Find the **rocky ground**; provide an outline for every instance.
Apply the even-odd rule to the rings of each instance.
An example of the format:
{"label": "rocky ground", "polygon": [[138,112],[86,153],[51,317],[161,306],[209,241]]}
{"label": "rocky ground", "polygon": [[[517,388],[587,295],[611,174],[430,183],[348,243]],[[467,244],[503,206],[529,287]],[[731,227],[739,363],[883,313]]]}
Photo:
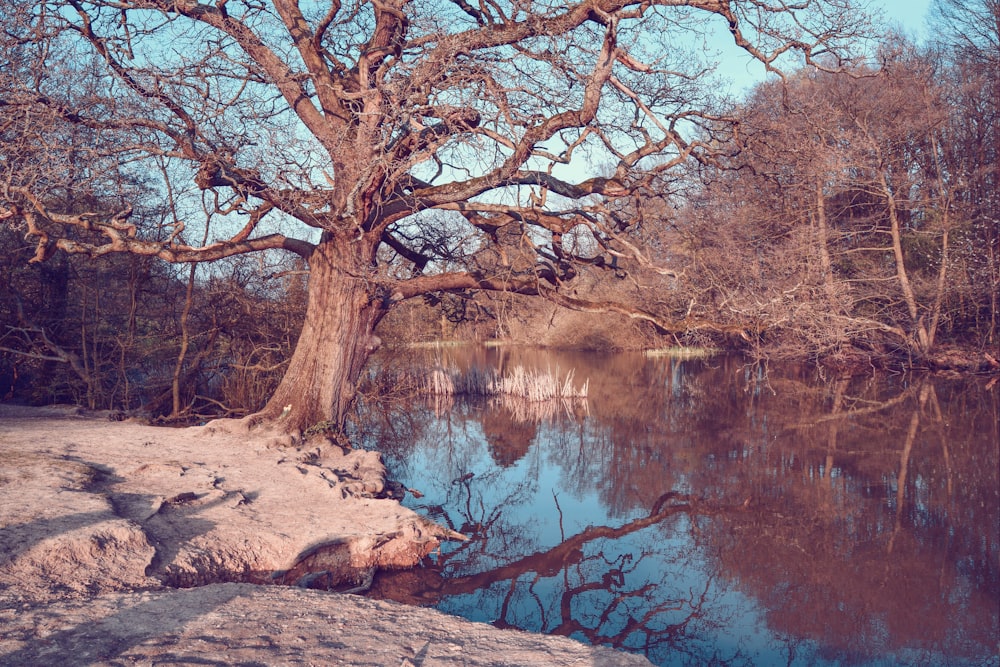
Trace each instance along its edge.
{"label": "rocky ground", "polygon": [[362,591],[377,568],[411,568],[443,540],[460,537],[423,519],[391,498],[379,455],[315,442],[299,448],[226,424],[172,430],[112,420],[72,408],[28,408],[0,405],[0,664],[5,665],[283,665],[649,665],[643,658],[581,644],[568,639],[502,630],[427,610],[330,591]]}

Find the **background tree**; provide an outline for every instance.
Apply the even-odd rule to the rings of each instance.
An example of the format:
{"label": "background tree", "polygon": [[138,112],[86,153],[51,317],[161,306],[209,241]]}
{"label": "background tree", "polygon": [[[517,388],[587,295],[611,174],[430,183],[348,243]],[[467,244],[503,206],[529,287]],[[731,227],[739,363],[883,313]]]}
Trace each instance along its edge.
{"label": "background tree", "polygon": [[935,48],[947,68],[943,81],[949,85],[947,104],[954,110],[949,119],[949,139],[941,148],[947,152],[943,165],[961,187],[955,188],[955,205],[962,220],[968,221],[957,244],[955,256],[972,289],[962,295],[960,307],[953,310],[956,323],[985,332],[979,343],[986,349],[996,349],[1000,312],[1000,184],[1000,4],[994,0],[977,0],[973,2],[956,2],[952,0],[934,0],[930,14],[935,36]]}
{"label": "background tree", "polygon": [[995,226],[989,213],[989,198],[975,198],[970,190],[985,195],[982,178],[994,170],[982,145],[991,114],[987,102],[954,61],[935,49],[922,50],[892,35],[879,48],[880,68],[863,67],[832,73],[806,68],[778,82],[761,84],[735,112],[741,117],[738,151],[718,169],[699,169],[703,184],[687,197],[680,228],[686,242],[692,307],[716,319],[745,323],[748,336],[768,354],[828,356],[832,354],[903,357],[922,363],[952,365],[957,360],[940,354],[941,341],[988,347],[993,328]]}
{"label": "background tree", "polygon": [[[711,154],[712,143],[686,140],[684,133],[715,118],[697,87],[706,66],[678,45],[713,26],[729,31],[732,41],[772,68],[794,51],[811,63],[815,53],[841,49],[857,32],[858,14],[845,0],[812,0],[794,5],[766,2],[589,0],[577,3],[360,2],[353,3],[245,2],[54,0],[29,3],[3,2],[4,38],[22,66],[3,76],[2,112],[22,129],[5,142],[0,217],[23,227],[36,245],[34,261],[44,261],[57,250],[94,257],[125,252],[176,262],[206,262],[267,249],[284,249],[309,262],[307,315],[293,356],[262,417],[283,419],[290,431],[319,423],[341,426],[373,342],[373,328],[394,303],[428,293],[483,289],[541,295],[564,305],[590,307],[559,289],[577,273],[575,263],[608,264],[612,256],[642,258],[623,237],[634,220],[616,213],[615,201],[655,187],[658,177],[688,159]],[[123,186],[109,192],[114,208],[61,207],[42,169],[23,172],[7,159],[35,134],[58,181],[71,148],[57,138],[73,128],[89,133],[86,162],[94,174],[149,175],[153,159],[167,162],[165,181],[193,181],[200,190],[175,203],[184,213],[165,224],[142,215],[140,198]],[[453,247],[427,243],[448,213],[473,247],[488,245],[510,224],[539,260],[526,267],[465,267],[449,262]],[[562,239],[579,224],[591,235],[599,253],[577,258]],[[610,172],[597,176],[587,165],[611,162]],[[195,244],[211,222],[206,241]]]}

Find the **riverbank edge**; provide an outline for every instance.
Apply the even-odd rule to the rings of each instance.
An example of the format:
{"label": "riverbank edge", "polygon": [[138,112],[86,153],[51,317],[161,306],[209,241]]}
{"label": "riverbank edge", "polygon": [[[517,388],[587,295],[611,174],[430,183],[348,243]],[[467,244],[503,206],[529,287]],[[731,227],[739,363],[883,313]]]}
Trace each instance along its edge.
{"label": "riverbank edge", "polygon": [[546,664],[649,665],[645,658],[566,639],[499,629],[420,608],[303,588],[318,583],[344,588],[362,583],[377,568],[410,568],[451,534],[386,497],[385,467],[376,453],[318,446],[309,449],[278,446],[270,439],[209,426],[167,430],[135,422],[110,422],[107,416],[64,406],[34,409],[0,404],[0,662],[4,664],[150,664],[212,661],[269,664],[457,664],[480,665]]}

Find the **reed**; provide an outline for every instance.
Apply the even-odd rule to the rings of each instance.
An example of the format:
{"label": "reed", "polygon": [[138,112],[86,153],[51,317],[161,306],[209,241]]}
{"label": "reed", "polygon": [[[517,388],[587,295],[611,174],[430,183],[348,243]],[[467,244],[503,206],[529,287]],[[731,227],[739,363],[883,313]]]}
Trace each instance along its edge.
{"label": "reed", "polygon": [[563,398],[541,401],[531,401],[517,396],[501,395],[489,399],[491,405],[496,405],[506,411],[515,423],[551,423],[562,417],[572,421],[589,415],[589,405],[586,398]]}
{"label": "reed", "polygon": [[589,390],[589,379],[577,386],[574,381],[575,374],[572,370],[560,377],[559,371],[532,369],[517,366],[504,375],[493,369],[473,367],[464,372],[454,367],[437,366],[426,373],[426,379],[422,384],[428,394],[437,396],[465,395],[490,397],[505,396],[518,397],[533,402],[560,399],[586,398]]}

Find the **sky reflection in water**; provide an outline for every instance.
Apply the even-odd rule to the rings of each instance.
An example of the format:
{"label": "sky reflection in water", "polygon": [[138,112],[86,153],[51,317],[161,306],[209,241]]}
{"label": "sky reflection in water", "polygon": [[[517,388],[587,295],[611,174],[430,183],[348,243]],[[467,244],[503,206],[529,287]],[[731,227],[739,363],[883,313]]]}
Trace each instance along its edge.
{"label": "sky reflection in water", "polygon": [[359,431],[383,452],[392,476],[424,495],[405,504],[473,538],[465,544],[448,544],[420,570],[379,576],[372,595],[425,605],[494,625],[565,635],[643,653],[659,665],[710,664],[995,665],[1000,611],[997,388],[984,381],[900,376],[822,379],[813,368],[754,368],[735,358],[681,362],[630,355],[592,355],[465,349],[410,360],[415,363],[574,369],[579,382],[590,378],[589,400],[531,409],[482,400],[396,402],[387,414],[374,410]]}

